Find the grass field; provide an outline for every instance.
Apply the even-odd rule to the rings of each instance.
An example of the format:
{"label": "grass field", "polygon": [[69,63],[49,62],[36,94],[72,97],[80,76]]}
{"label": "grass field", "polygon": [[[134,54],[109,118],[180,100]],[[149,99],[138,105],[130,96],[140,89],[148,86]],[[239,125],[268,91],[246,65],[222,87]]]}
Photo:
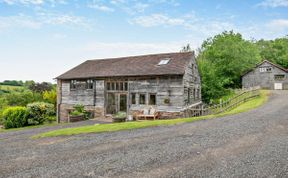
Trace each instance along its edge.
{"label": "grass field", "polygon": [[[51,123],[45,123],[41,125],[28,126],[24,127],[16,128],[12,128],[8,129],[0,128],[0,133],[2,132],[6,132],[17,131],[30,129],[37,128],[45,127],[49,126],[53,126],[60,125],[55,121]],[[66,123],[60,123],[63,124],[68,124]]]}
{"label": "grass field", "polygon": [[69,128],[56,130],[43,133],[33,136],[32,138],[54,137],[57,136],[65,136],[79,134],[91,133],[110,132],[123,130],[127,130],[159,126],[172,125],[185,123],[192,122],[200,120],[210,119],[228,115],[236,114],[238,113],[245,112],[258,107],[265,103],[268,99],[269,91],[262,91],[259,93],[261,93],[259,97],[250,100],[240,105],[232,110],[219,114],[215,115],[203,116],[198,117],[186,118],[167,120],[145,121],[140,121],[120,123],[106,124],[98,124],[90,126],[85,126],[73,128]]}
{"label": "grass field", "polygon": [[8,91],[12,91],[24,89],[23,88],[22,86],[18,86],[4,85],[0,85],[0,90]]}

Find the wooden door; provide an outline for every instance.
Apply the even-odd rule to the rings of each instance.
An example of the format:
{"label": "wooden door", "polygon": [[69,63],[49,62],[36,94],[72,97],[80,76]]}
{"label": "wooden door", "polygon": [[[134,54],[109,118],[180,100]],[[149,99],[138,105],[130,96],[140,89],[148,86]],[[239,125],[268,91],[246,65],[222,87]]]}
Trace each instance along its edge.
{"label": "wooden door", "polygon": [[118,109],[119,107],[119,111],[123,112],[127,112],[127,94],[119,94],[119,105]]}

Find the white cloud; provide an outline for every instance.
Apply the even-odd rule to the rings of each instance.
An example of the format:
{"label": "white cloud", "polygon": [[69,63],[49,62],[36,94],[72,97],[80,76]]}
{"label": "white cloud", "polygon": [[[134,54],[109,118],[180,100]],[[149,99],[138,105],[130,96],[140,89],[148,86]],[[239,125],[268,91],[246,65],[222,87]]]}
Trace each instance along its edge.
{"label": "white cloud", "polygon": [[[178,42],[156,43],[137,43],[121,42],[107,43],[103,42],[91,43],[88,44],[82,49],[87,58],[102,58],[113,57],[126,56],[137,55],[148,54],[159,53],[176,52],[180,51],[181,47],[187,44],[189,42],[185,41],[178,41]],[[195,43],[191,44],[192,48],[196,49],[198,45],[198,43]]]}
{"label": "white cloud", "polygon": [[137,12],[144,12],[146,9],[147,8],[149,7],[149,4],[145,4],[140,2],[138,3],[137,3],[133,6],[132,10],[135,10]]}
{"label": "white cloud", "polygon": [[35,20],[29,16],[26,16],[22,14],[20,14],[15,16],[1,17],[0,15],[0,31],[3,30],[16,27],[19,28],[28,28],[37,29],[41,27],[42,23]]}
{"label": "white cloud", "polygon": [[258,4],[258,6],[269,7],[288,7],[288,0],[266,0],[262,1],[262,2]]}
{"label": "white cloud", "polygon": [[285,31],[287,29],[288,31],[288,19],[276,19],[271,21],[266,25],[269,27],[269,28],[275,31]]}
{"label": "white cloud", "polygon": [[19,4],[29,5],[30,4],[35,5],[39,5],[44,3],[44,0],[2,0],[2,2],[3,2],[10,5]]}
{"label": "white cloud", "polygon": [[114,10],[114,9],[107,6],[94,4],[93,5],[89,5],[89,7],[95,9],[106,12],[113,12]]}
{"label": "white cloud", "polygon": [[198,18],[195,14],[196,13],[191,13],[182,16],[176,17],[170,17],[166,15],[162,14],[154,14],[147,16],[143,16],[137,17],[131,20],[130,23],[133,24],[139,25],[145,27],[166,26],[166,27],[179,26],[191,31],[192,32],[198,34],[201,32],[201,34],[205,36],[220,33],[226,30],[230,30],[235,29],[235,25],[227,20],[209,19]]}
{"label": "white cloud", "polygon": [[102,11],[107,12],[112,12],[115,10],[111,7],[107,7],[109,6],[103,4],[105,3],[101,0],[93,0],[92,2],[88,4],[88,7],[91,8]]}
{"label": "white cloud", "polygon": [[70,26],[79,27],[87,29],[90,29],[90,24],[88,20],[82,17],[72,15],[47,13],[37,13],[36,17],[29,16],[21,14],[20,14],[13,16],[0,16],[0,31],[6,30],[8,29],[23,28],[38,29],[45,25],[59,25]]}
{"label": "white cloud", "polygon": [[185,20],[181,18],[172,18],[166,15],[162,14],[153,14],[149,16],[143,16],[137,17],[131,20],[130,23],[135,24],[146,27],[161,26],[182,26],[186,24]]}
{"label": "white cloud", "polygon": [[42,5],[46,3],[52,5],[50,6],[55,6],[57,4],[67,4],[67,1],[65,0],[0,0],[0,2],[5,3],[9,5]]}

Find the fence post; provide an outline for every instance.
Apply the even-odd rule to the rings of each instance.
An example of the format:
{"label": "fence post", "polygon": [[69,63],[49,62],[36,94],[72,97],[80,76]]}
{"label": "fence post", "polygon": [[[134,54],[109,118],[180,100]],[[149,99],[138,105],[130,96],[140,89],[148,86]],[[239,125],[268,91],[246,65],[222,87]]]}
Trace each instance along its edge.
{"label": "fence post", "polygon": [[204,105],[202,103],[201,110],[201,116],[205,115],[203,114],[204,112]]}
{"label": "fence post", "polygon": [[222,109],[222,97],[220,100],[220,112],[224,111]]}

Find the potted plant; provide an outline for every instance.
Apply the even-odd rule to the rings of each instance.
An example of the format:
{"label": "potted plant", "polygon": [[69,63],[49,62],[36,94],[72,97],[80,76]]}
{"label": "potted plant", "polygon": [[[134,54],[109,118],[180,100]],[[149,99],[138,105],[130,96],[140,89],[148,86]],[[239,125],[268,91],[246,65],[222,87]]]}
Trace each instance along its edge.
{"label": "potted plant", "polygon": [[73,122],[80,121],[88,119],[88,117],[87,113],[84,109],[84,107],[85,106],[78,104],[73,107],[74,109],[73,111],[69,113],[69,122]]}
{"label": "potted plant", "polygon": [[125,122],[127,116],[126,112],[118,112],[112,116],[113,122]]}

